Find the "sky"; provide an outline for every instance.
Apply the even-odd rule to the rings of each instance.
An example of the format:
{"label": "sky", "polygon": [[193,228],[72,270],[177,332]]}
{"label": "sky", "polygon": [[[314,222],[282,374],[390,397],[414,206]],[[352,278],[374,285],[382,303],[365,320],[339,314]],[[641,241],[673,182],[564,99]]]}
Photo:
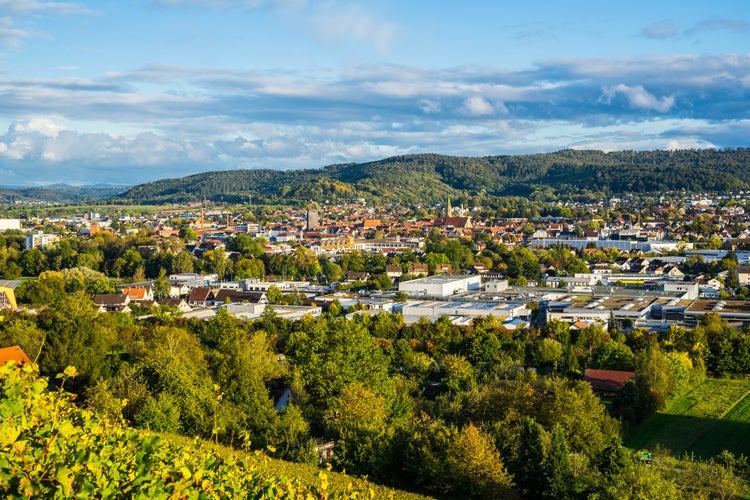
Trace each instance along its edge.
{"label": "sky", "polygon": [[402,154],[421,153],[475,156],[553,152],[563,149],[629,150],[748,147],[750,134],[750,4],[745,0],[684,1],[484,0],[449,1],[423,0],[346,1],[342,0],[0,0],[0,185],[91,184],[101,183],[130,185],[213,170],[316,168],[336,163],[365,162]]}

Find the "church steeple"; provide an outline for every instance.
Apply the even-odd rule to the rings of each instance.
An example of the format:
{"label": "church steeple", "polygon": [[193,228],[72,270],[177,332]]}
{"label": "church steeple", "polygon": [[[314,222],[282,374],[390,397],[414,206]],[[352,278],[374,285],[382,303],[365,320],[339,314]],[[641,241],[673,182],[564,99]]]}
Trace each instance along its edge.
{"label": "church steeple", "polygon": [[447,208],[446,217],[451,217],[451,206],[450,197],[448,197],[447,202]]}

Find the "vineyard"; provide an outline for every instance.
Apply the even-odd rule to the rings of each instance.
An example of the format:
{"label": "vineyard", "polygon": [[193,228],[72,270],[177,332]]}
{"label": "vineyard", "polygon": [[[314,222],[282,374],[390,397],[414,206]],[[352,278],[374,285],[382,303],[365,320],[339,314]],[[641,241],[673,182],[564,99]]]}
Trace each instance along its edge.
{"label": "vineyard", "polygon": [[[300,466],[292,464],[288,476],[277,461],[271,462],[259,452],[238,454],[200,440],[177,442],[152,434],[129,429],[120,423],[102,419],[90,411],[76,406],[64,389],[64,383],[77,375],[71,366],[61,376],[61,390],[49,392],[47,380],[39,376],[34,366],[16,367],[11,363],[0,368],[1,393],[0,398],[0,495],[6,498],[44,498],[103,497],[208,499],[213,498],[332,498],[351,499],[396,497],[396,491],[383,489],[345,476],[309,468],[306,474],[300,474]],[[398,498],[409,497],[399,492]]]}

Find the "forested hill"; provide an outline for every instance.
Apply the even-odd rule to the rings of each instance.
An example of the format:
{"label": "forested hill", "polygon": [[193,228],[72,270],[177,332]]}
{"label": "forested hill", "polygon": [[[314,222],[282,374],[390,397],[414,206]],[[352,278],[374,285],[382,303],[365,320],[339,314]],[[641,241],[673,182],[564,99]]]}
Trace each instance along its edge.
{"label": "forested hill", "polygon": [[117,197],[118,201],[147,204],[152,203],[195,201],[205,198],[216,201],[261,203],[266,202],[305,203],[311,201],[342,201],[358,197],[380,202],[397,201],[404,203],[441,201],[448,197],[527,195],[534,193],[564,197],[603,196],[624,193],[646,193],[682,190],[693,192],[715,191],[720,192],[750,189],[750,148],[720,150],[636,151],[611,152],[570,150],[541,154],[480,157],[456,157],[433,154],[404,155],[367,163],[333,165],[317,169],[295,170],[235,170],[203,173],[179,179],[169,179],[137,186]]}
{"label": "forested hill", "polygon": [[113,185],[71,186],[66,185],[52,185],[40,187],[0,187],[0,203],[8,204],[41,202],[67,204],[77,203],[85,201],[108,198],[124,191],[127,186]]}

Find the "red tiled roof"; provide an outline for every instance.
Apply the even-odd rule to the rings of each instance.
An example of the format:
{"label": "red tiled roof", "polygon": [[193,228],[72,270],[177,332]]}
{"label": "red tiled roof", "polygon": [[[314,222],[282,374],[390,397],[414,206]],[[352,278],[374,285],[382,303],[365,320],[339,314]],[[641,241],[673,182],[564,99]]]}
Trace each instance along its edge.
{"label": "red tiled roof", "polygon": [[587,369],[584,374],[584,380],[590,383],[594,391],[611,392],[617,392],[624,386],[627,381],[635,377],[635,372],[626,371],[604,370]]}
{"label": "red tiled roof", "polygon": [[25,363],[31,364],[32,362],[20,346],[16,345],[11,347],[0,348],[0,366],[7,364],[10,361],[15,361],[17,365]]}

